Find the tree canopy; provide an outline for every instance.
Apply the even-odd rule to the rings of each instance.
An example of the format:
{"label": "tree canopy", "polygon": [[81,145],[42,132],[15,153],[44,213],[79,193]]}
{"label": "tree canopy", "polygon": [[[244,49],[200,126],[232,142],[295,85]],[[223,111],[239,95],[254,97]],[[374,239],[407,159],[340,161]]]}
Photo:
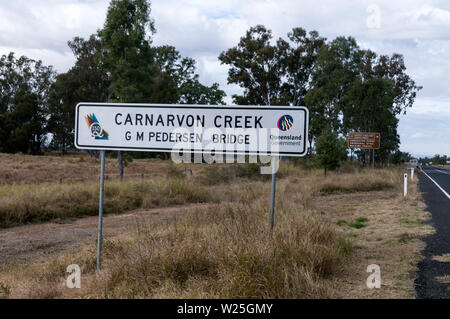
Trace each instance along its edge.
{"label": "tree canopy", "polygon": [[76,59],[75,65],[66,73],[59,74],[50,89],[48,108],[49,114],[48,131],[52,133],[52,142],[50,146],[55,149],[64,149],[73,146],[74,122],[74,106],[81,101],[114,102],[198,104],[224,104],[225,93],[216,82],[211,86],[206,86],[200,83],[195,60],[191,58],[182,58],[176,48],[171,46],[152,47],[150,37],[155,31],[153,22],[150,17],[150,3],[146,1],[117,0],[111,2],[103,29],[86,39],[76,37],[68,43]]}
{"label": "tree canopy", "polygon": [[153,89],[153,79],[156,73],[156,68],[152,62],[153,58],[153,52],[151,49],[151,40],[150,36],[155,32],[154,23],[150,16],[150,2],[147,0],[112,0],[109,6],[104,27],[98,32],[102,47],[106,51],[103,57],[103,62],[110,75],[110,85],[109,89],[111,96],[110,100],[127,103],[134,102],[149,102]]}
{"label": "tree canopy", "polygon": [[75,65],[66,73],[59,74],[50,89],[49,108],[50,117],[48,124],[49,131],[53,133],[51,148],[66,150],[67,147],[73,145],[73,141],[75,117],[74,106],[80,102],[87,101],[106,102],[111,94],[107,91],[110,85],[110,80],[107,71],[102,63],[102,58],[104,53],[99,38],[95,35],[91,35],[88,40],[78,37],[68,42],[68,44],[76,58]]}
{"label": "tree canopy", "polygon": [[44,66],[41,61],[35,61],[24,56],[17,58],[11,53],[8,55],[3,55],[0,59],[0,152],[19,152],[37,154],[41,153],[41,147],[45,142],[47,138],[47,122],[49,91],[56,74],[51,66]]}
{"label": "tree canopy", "polygon": [[412,106],[417,93],[421,88],[405,73],[406,69],[402,55],[396,53],[391,56],[383,55],[378,56],[374,51],[361,49],[353,37],[339,37],[328,42],[315,31],[308,32],[302,28],[294,28],[287,36],[287,40],[280,38],[274,43],[271,31],[260,24],[249,29],[236,46],[221,53],[218,58],[224,64],[229,65],[228,82],[239,85],[243,90],[243,95],[233,95],[234,102],[238,104],[273,105],[306,105],[310,112],[310,124],[309,139],[311,155],[313,142],[322,134],[329,131],[343,135],[356,131],[381,132],[381,148],[377,153],[377,159],[384,160],[399,147],[399,137],[397,133],[398,115],[405,114],[408,108]]}

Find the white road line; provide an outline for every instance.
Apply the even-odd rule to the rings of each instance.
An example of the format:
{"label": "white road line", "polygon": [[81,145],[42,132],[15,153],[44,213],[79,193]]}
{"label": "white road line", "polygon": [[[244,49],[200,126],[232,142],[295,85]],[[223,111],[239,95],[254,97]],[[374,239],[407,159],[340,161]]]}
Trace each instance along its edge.
{"label": "white road line", "polygon": [[435,181],[424,171],[422,169],[422,171],[436,186],[446,195],[448,199],[450,199],[450,195]]}
{"label": "white road line", "polygon": [[434,171],[431,172],[435,173],[436,170],[438,173],[442,173],[445,174],[450,175],[450,170],[443,169],[436,167],[433,166]]}

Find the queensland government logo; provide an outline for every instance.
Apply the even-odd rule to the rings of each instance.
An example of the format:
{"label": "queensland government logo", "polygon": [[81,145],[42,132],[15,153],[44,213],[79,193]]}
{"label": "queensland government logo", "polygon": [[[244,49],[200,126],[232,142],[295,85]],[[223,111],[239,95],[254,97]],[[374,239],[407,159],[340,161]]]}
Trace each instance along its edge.
{"label": "queensland government logo", "polygon": [[90,130],[92,137],[93,137],[97,140],[108,140],[109,138],[109,134],[107,131],[103,130],[98,120],[94,114],[93,113],[84,117]]}
{"label": "queensland government logo", "polygon": [[294,129],[294,121],[292,116],[288,115],[283,115],[278,121],[277,125],[280,130],[284,132],[287,131]]}

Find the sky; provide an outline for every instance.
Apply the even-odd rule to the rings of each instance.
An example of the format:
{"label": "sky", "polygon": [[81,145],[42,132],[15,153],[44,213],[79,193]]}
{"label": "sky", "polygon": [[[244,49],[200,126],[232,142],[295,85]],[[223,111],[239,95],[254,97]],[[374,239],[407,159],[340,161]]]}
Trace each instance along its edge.
{"label": "sky", "polygon": [[[308,31],[316,30],[330,41],[338,36],[354,36],[362,49],[370,49],[380,54],[400,53],[404,56],[407,72],[423,89],[419,92],[413,107],[404,115],[399,116],[400,149],[416,156],[443,154],[450,156],[450,0],[390,0],[386,1],[282,0],[152,0],[152,15],[157,31],[152,37],[154,45],[173,45],[184,55],[196,59],[201,82],[209,85],[217,81],[228,96],[226,101],[231,105],[231,95],[242,91],[237,85],[227,85],[228,67],[217,59],[220,53],[234,46],[250,27],[261,23],[273,31],[274,40],[285,36],[293,27],[302,27]],[[110,0],[0,0],[0,55],[7,54],[12,51],[36,60],[42,60],[45,65],[53,65],[58,72],[67,72],[76,61],[66,42],[76,36],[87,37],[102,28]]]}

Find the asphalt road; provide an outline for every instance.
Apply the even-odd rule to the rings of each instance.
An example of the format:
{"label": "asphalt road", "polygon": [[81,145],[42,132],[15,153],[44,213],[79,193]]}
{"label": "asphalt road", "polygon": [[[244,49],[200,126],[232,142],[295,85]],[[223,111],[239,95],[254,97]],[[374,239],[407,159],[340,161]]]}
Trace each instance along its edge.
{"label": "asphalt road", "polygon": [[[435,229],[436,233],[425,238],[426,247],[423,252],[424,258],[419,264],[418,276],[415,282],[416,292],[417,298],[438,299],[450,299],[450,200],[449,196],[450,192],[450,171],[442,168],[423,166],[423,171],[419,173],[419,189],[423,194],[424,199],[427,205],[427,210],[433,215],[430,222]],[[438,261],[433,259],[433,257],[442,256],[448,254],[447,262]],[[438,281],[436,277],[445,278],[444,280]]]}

